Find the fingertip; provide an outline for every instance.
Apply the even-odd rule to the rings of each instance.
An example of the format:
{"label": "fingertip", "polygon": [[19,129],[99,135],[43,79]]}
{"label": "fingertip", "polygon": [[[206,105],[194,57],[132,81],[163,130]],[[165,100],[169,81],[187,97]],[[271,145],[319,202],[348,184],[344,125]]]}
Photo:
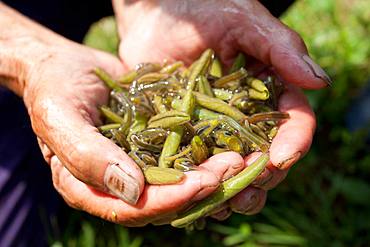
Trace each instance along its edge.
{"label": "fingertip", "polygon": [[252,164],[261,154],[261,152],[254,152],[244,157],[244,160],[243,160],[246,166],[248,166]]}
{"label": "fingertip", "polygon": [[196,188],[196,191],[192,197],[190,203],[198,201],[203,199],[209,195],[213,192],[219,187],[220,183],[220,179],[216,172],[211,171],[208,169],[204,167],[200,167],[200,169],[195,171],[191,171],[186,173],[186,177],[184,183],[189,184],[193,187],[192,189]]}
{"label": "fingertip", "polygon": [[225,180],[229,178],[243,170],[245,166],[243,158],[241,155],[235,152],[225,152],[213,156],[211,157],[202,164],[200,166],[214,173],[219,179],[221,181]]}
{"label": "fingertip", "polygon": [[297,86],[289,84],[284,92],[281,96],[279,102],[279,111],[286,112],[290,115],[290,118],[280,124],[278,132],[271,145],[270,150],[270,160],[277,168],[285,170],[288,169],[303,156],[307,153],[311,145],[316,126],[315,116],[304,94]]}
{"label": "fingertip", "polygon": [[219,221],[223,221],[230,217],[232,215],[232,211],[229,207],[227,208],[226,208],[214,214],[210,215],[210,217],[215,219]]}
{"label": "fingertip", "polygon": [[306,89],[319,89],[324,88],[331,85],[332,83],[330,78],[322,68],[309,57],[307,53],[302,53],[293,49],[289,49],[284,47],[278,46],[274,46],[271,48],[270,55],[271,65],[273,66],[279,76],[285,81],[299,86]]}
{"label": "fingertip", "polygon": [[116,163],[112,164],[109,164],[105,171],[104,180],[104,184],[108,190],[109,193],[132,205],[136,204],[143,190],[143,187],[140,182],[140,178],[129,173],[124,170],[120,164]]}
{"label": "fingertip", "polygon": [[271,163],[266,166],[266,167],[264,171],[259,175],[253,183],[252,182],[253,187],[261,189],[266,191],[270,190],[274,188],[280,183],[284,180],[287,175],[289,170],[288,168],[284,169],[280,169]]}
{"label": "fingertip", "polygon": [[292,149],[289,145],[286,149],[285,147],[285,151],[283,150],[280,152],[276,152],[272,153],[275,154],[271,157],[271,161],[274,166],[281,170],[287,170],[291,168],[301,157],[302,156],[302,152],[300,151],[295,152],[292,154],[288,154],[292,152]]}
{"label": "fingertip", "polygon": [[71,173],[83,182],[93,186],[98,189],[117,197],[126,202],[132,205],[135,205],[139,198],[144,188],[145,184],[144,177],[139,167],[123,150],[110,140],[106,138],[99,133],[86,130],[86,132],[81,132],[84,138],[80,138],[79,142],[70,147],[74,151],[68,154],[68,167],[72,167]]}
{"label": "fingertip", "polygon": [[252,187],[248,187],[242,191],[236,195],[236,196],[229,200],[229,204],[232,211],[238,213],[246,215],[251,215],[256,214],[261,211],[265,204],[267,196],[267,192],[264,190]]}

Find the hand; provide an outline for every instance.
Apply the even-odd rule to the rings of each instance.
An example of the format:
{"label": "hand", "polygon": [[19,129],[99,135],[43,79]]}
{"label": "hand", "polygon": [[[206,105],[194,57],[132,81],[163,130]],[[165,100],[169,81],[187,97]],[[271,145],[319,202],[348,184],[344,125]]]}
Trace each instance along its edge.
{"label": "hand", "polygon": [[143,176],[139,168],[121,149],[108,139],[102,136],[94,126],[101,124],[97,108],[108,101],[108,90],[92,71],[99,66],[113,75],[121,75],[124,71],[119,60],[112,56],[71,42],[53,33],[23,17],[0,3],[0,22],[13,26],[8,31],[0,30],[0,55],[1,61],[0,74],[1,82],[23,98],[31,118],[32,126],[38,138],[41,150],[52,171],[54,186],[70,206],[114,222],[130,226],[140,226],[151,222],[159,224],[174,218],[176,212],[205,197],[214,191],[221,181],[241,171],[245,166],[241,157],[231,154],[233,162],[228,162],[224,157],[231,157],[224,153],[203,164],[198,171],[187,173],[185,179],[181,184],[164,186],[144,186]]}
{"label": "hand", "polygon": [[[248,71],[257,76],[269,69],[273,70],[283,80],[292,84],[286,84],[286,89],[279,102],[279,110],[290,113],[290,119],[281,124],[279,131],[272,144],[270,150],[271,163],[253,184],[228,202],[213,216],[219,219],[226,219],[230,214],[229,206],[235,212],[247,214],[253,214],[259,212],[264,205],[266,198],[266,191],[273,188],[285,178],[290,167],[306,153],[310,146],[315,128],[315,117],[304,95],[297,86],[314,89],[322,88],[330,84],[330,79],[326,74],[308,55],[306,47],[298,34],[287,27],[269,13],[259,2],[254,0],[236,1],[132,1],[128,4],[121,0],[113,0],[119,31],[122,40],[119,49],[121,59],[127,68],[132,68],[136,63],[169,60],[182,60],[189,64],[197,58],[204,49],[213,48],[226,65],[230,65],[238,52],[242,51],[248,55],[247,63]],[[248,165],[254,155],[245,158]]]}

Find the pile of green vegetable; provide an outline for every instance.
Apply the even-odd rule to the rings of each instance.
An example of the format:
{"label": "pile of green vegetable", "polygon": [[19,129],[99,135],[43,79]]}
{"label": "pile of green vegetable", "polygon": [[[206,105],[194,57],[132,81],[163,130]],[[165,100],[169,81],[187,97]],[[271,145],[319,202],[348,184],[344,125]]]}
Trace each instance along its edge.
{"label": "pile of green vegetable", "polygon": [[212,50],[208,49],[191,65],[187,68],[179,61],[171,64],[143,63],[116,80],[99,68],[94,71],[107,85],[111,90],[109,104],[100,108],[101,112],[105,119],[104,125],[98,127],[101,133],[121,147],[141,168],[148,184],[170,184],[179,183],[184,177],[184,172],[196,170],[199,165],[211,156],[222,152],[233,151],[243,156],[258,151],[264,152],[253,164],[237,175],[223,183],[220,189],[171,223],[176,227],[184,227],[205,216],[223,202],[229,199],[248,186],[261,172],[269,160],[268,153],[270,144],[277,132],[279,121],[288,118],[288,114],[277,111],[277,102],[283,86],[270,75],[262,80],[249,75],[245,67],[245,57],[241,53],[236,59],[226,75],[222,65]]}

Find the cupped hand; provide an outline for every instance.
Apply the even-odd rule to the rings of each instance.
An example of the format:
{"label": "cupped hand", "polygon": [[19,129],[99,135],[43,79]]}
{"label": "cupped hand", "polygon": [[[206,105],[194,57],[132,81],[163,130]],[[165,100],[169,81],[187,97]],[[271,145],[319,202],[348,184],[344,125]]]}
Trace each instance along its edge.
{"label": "cupped hand", "polygon": [[[251,186],[240,193],[218,210],[213,216],[218,219],[226,219],[230,214],[230,207],[233,211],[245,214],[253,214],[259,212],[264,205],[267,191],[273,188],[285,178],[290,167],[307,152],[311,144],[315,128],[315,117],[303,93],[299,88],[318,89],[331,84],[330,79],[322,69],[309,57],[305,44],[297,33],[290,29],[273,16],[257,0],[227,1],[198,1],[194,0],[182,1],[165,0],[161,1],[131,1],[113,0],[121,42],[119,48],[120,57],[126,68],[131,68],[136,64],[142,62],[151,62],[181,60],[189,64],[197,58],[205,48],[212,48],[220,57],[223,63],[229,66],[237,54],[241,51],[247,55],[247,70],[256,76],[263,74],[267,70],[273,70],[285,84],[285,90],[280,98],[278,110],[290,113],[290,118],[281,124],[277,135],[273,141],[270,150],[270,164]],[[255,154],[245,158],[246,165],[250,164]],[[227,158],[231,161],[232,157]]]}
{"label": "cupped hand", "polygon": [[98,110],[99,106],[107,103],[109,91],[93,72],[96,67],[102,68],[111,74],[117,76],[124,73],[122,65],[118,59],[108,54],[70,42],[66,41],[60,43],[50,44],[46,47],[35,46],[34,50],[44,49],[41,56],[33,58],[31,69],[24,78],[23,97],[31,118],[32,126],[38,138],[41,150],[46,160],[51,165],[54,186],[70,206],[79,209],[108,220],[130,226],[140,226],[152,222],[156,223],[167,222],[175,216],[177,212],[197,200],[204,198],[215,190],[221,181],[241,171],[245,166],[242,158],[232,154],[233,160],[230,164],[226,159],[227,154],[222,154],[204,163],[198,171],[188,172],[183,182],[177,185],[159,186],[145,186],[142,172],[130,157],[110,140],[101,135],[95,126],[101,124],[100,115]]}

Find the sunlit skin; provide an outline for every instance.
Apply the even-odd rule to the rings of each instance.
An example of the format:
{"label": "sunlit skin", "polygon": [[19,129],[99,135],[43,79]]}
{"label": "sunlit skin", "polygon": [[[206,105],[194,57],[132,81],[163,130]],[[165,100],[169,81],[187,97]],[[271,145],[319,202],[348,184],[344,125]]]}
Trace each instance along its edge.
{"label": "sunlit skin", "polygon": [[[211,194],[222,181],[241,171],[256,154],[244,158],[233,152],[219,154],[202,163],[199,170],[187,172],[182,184],[161,186],[144,186],[144,180],[140,170],[126,154],[108,139],[99,134],[95,126],[101,124],[97,107],[107,103],[108,89],[92,72],[95,67],[101,67],[114,76],[122,74],[137,63],[146,61],[181,60],[189,63],[208,47],[213,48],[228,65],[240,49],[250,56],[248,67],[252,71],[265,72],[266,65],[271,66],[288,83],[279,103],[279,110],[290,114],[290,118],[281,125],[279,131],[270,148],[271,160],[269,167],[257,180],[254,185],[239,194],[228,203],[234,211],[246,214],[258,213],[264,205],[267,190],[277,185],[286,175],[289,168],[308,151],[315,127],[314,115],[298,86],[317,89],[326,85],[320,72],[314,65],[308,66],[301,58],[307,51],[300,38],[274,18],[257,1],[194,1],[189,9],[179,5],[185,1],[164,1],[159,4],[149,1],[138,1],[126,7],[122,1],[115,1],[114,5],[117,14],[120,33],[122,40],[120,47],[120,60],[112,56],[69,41],[20,16],[0,3],[0,24],[14,25],[14,29],[0,30],[0,53],[4,67],[17,68],[19,73],[12,71],[5,73],[9,78],[4,84],[23,97],[43,154],[51,169],[55,187],[69,205],[104,219],[129,226],[141,226],[149,223],[162,224],[170,222],[178,212]],[[135,207],[102,191],[106,191],[103,181],[106,166],[115,161],[135,179],[140,197]],[[219,212],[213,216],[222,220],[230,214]]]}

